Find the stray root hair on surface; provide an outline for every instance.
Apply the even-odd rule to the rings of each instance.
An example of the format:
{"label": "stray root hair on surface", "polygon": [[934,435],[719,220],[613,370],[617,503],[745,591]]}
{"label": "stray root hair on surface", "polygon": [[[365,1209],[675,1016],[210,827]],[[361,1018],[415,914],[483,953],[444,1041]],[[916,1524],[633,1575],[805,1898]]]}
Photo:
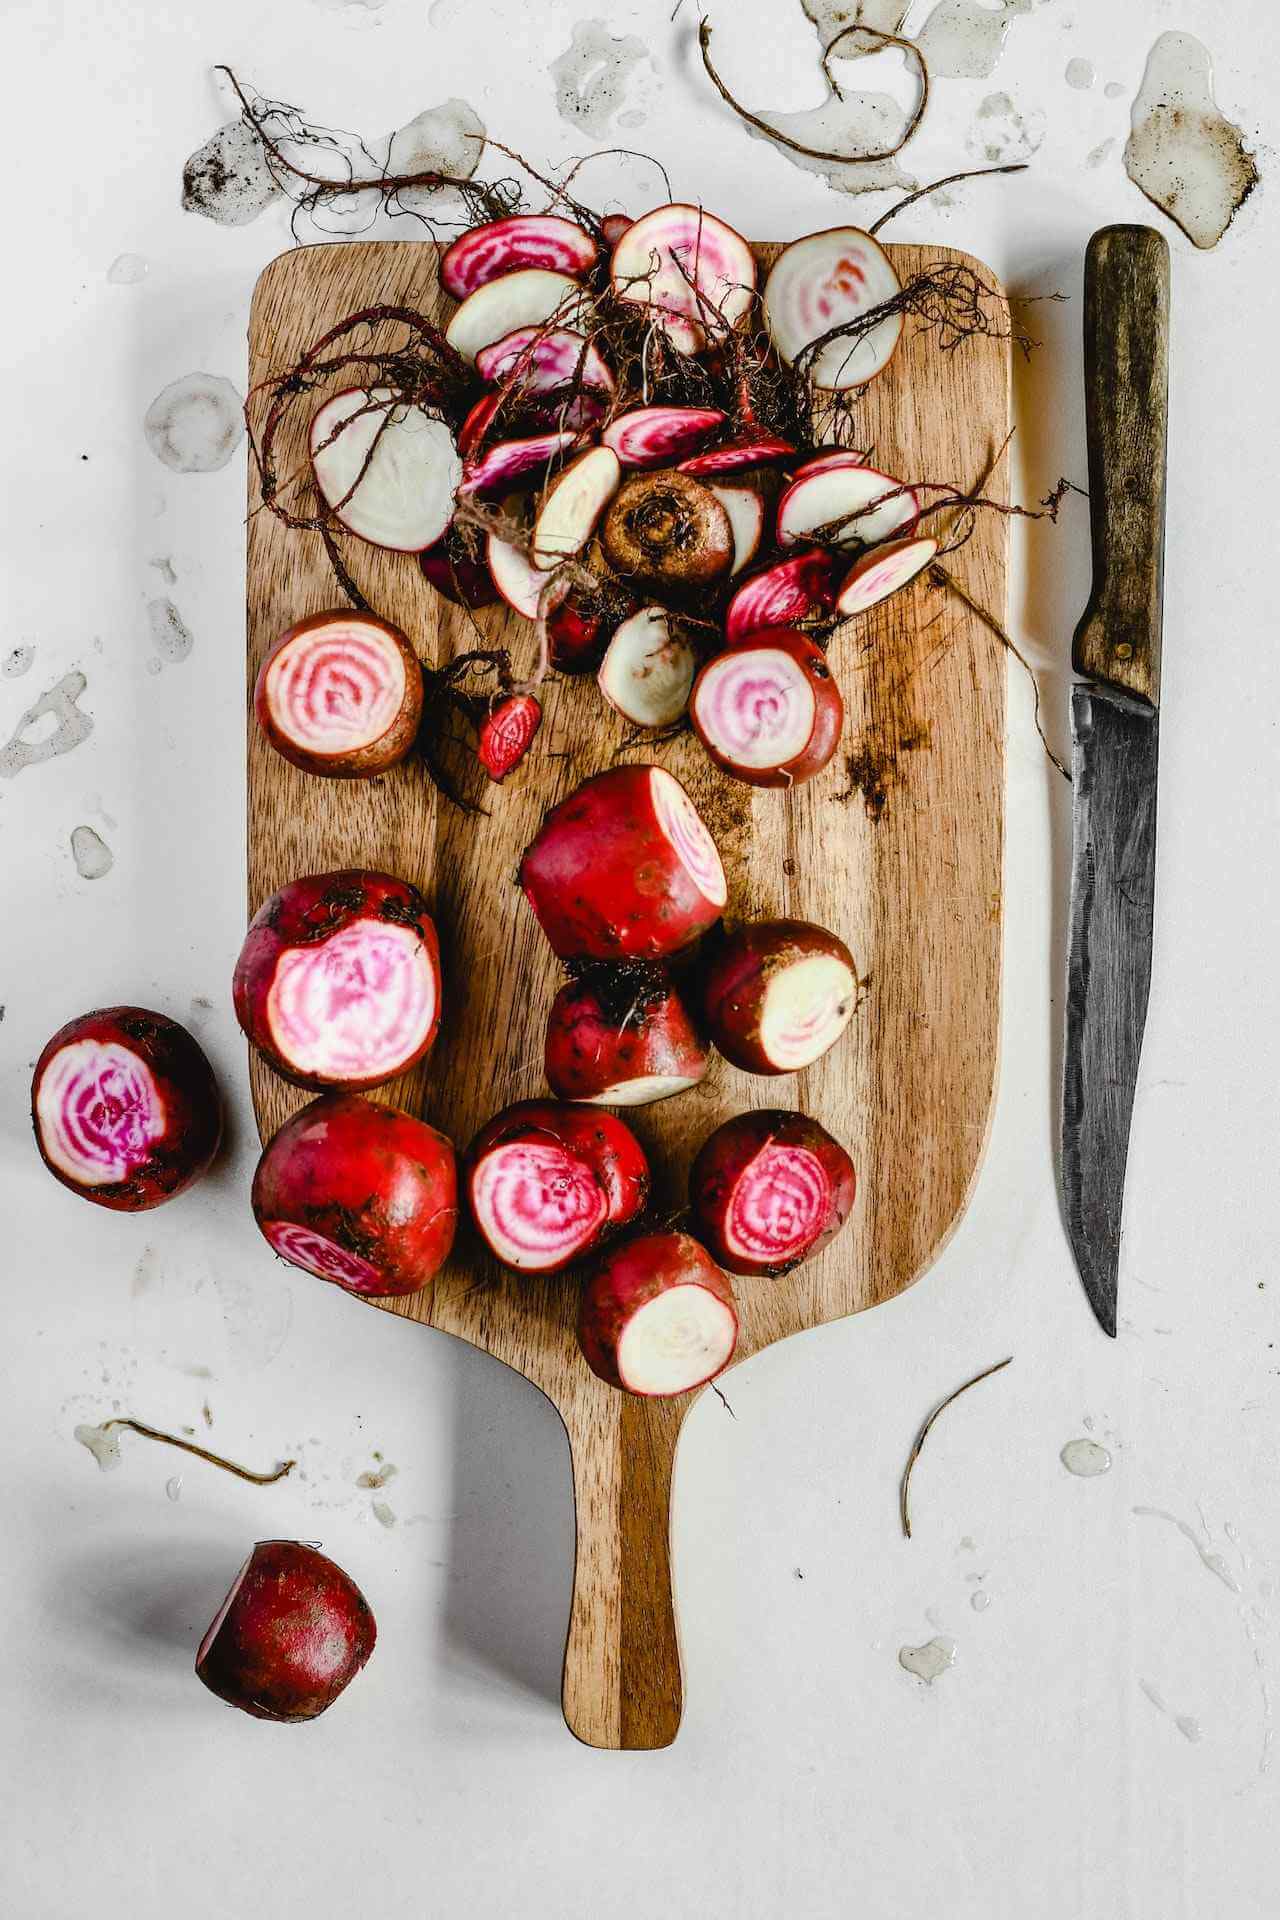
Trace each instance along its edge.
{"label": "stray root hair on surface", "polygon": [[905,1538],[912,1538],[909,1495],[912,1472],[927,1439],[937,1419],[956,1400],[970,1389],[1011,1364],[1013,1356],[1009,1356],[967,1380],[945,1397],[930,1413],[923,1424],[913,1444],[901,1479],[899,1501],[901,1526]]}
{"label": "stray root hair on surface", "polygon": [[129,1416],[115,1416],[103,1422],[99,1431],[128,1430],[159,1443],[174,1447],[253,1484],[270,1485],[288,1476],[298,1463],[291,1458],[278,1464],[273,1470],[262,1472],[254,1471],[187,1440],[154,1428]]}

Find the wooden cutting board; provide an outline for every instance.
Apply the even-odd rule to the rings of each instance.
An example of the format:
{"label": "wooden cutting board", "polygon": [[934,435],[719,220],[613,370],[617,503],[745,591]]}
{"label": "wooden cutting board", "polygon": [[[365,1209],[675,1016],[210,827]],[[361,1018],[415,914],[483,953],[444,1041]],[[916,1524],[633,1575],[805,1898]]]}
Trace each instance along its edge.
{"label": "wooden cutting board", "polygon": [[[850,1224],[822,1256],[782,1279],[736,1282],[742,1325],[737,1361],[790,1334],[889,1300],[924,1272],[959,1220],[985,1149],[995,1085],[1000,992],[1005,663],[1000,641],[953,595],[922,580],[836,637],[830,653],[848,710],[841,752],[823,773],[791,794],[751,789],[715,772],[692,737],[625,756],[664,763],[686,784],[718,839],[730,881],[729,917],[796,915],[832,927],[851,947],[866,978],[865,1004],[836,1049],[795,1078],[750,1078],[719,1060],[700,1089],[628,1114],[653,1161],[658,1211],[678,1207],[695,1147],[719,1121],[749,1106],[799,1107],[820,1120],[852,1152],[860,1187]],[[296,876],[355,865],[387,870],[419,886],[438,920],[445,968],[445,1023],[429,1061],[378,1095],[422,1114],[462,1147],[499,1105],[544,1094],[541,1041],[558,968],[513,880],[521,852],[548,808],[617,756],[626,732],[586,679],[548,684],[542,734],[524,770],[474,817],[441,800],[417,762],[372,783],[323,781],[294,770],[268,747],[248,710],[248,908]],[[535,1381],[562,1414],[572,1449],[578,1552],[562,1692],[566,1721],[580,1740],[604,1748],[659,1748],[676,1736],[683,1679],[670,1585],[669,1496],[676,1441],[694,1395],[664,1403],[633,1398],[605,1387],[583,1362],[573,1336],[578,1286],[572,1277],[521,1279],[495,1267],[464,1228],[454,1258],[431,1287],[386,1309],[466,1339]],[[897,358],[858,403],[858,440],[899,477],[973,483],[1008,430],[1009,341],[975,338],[946,355],[909,320]],[[447,312],[431,244],[317,245],[279,257],[258,281],[250,321],[250,384],[287,365],[332,322],[379,301]],[[296,619],[341,602],[318,536],[290,532],[259,504],[251,469],[248,538],[248,688],[277,633]],[[466,618],[427,588],[414,561],[347,542],[349,564],[376,609],[403,627],[433,664],[478,643]],[[1007,522],[989,513],[947,565],[981,605],[1004,617]],[[251,1058],[254,1105],[264,1139],[308,1098]],[[529,661],[532,627],[506,611],[482,611],[479,628]],[[968,259],[946,248],[890,247],[903,280],[927,261]],[[280,471],[306,470],[297,443]]]}

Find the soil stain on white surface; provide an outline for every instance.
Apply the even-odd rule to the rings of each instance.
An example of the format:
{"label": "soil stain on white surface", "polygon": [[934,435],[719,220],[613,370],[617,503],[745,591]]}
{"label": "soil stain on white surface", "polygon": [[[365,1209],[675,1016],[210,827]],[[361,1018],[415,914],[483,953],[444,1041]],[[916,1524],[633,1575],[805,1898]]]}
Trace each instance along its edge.
{"label": "soil stain on white surface", "polygon": [[34,647],[23,645],[14,648],[5,656],[2,669],[4,677],[9,678],[21,677],[30,669],[35,657]]}
{"label": "soil stain on white surface", "polygon": [[903,1645],[898,1652],[899,1664],[903,1669],[930,1686],[955,1663],[957,1651],[955,1640],[943,1635],[939,1635],[920,1646]]}
{"label": "soil stain on white surface", "polygon": [[71,849],[77,872],[84,880],[95,880],[104,877],[111,869],[114,863],[114,856],[111,850],[92,827],[82,824],[74,828],[70,837]]}
{"label": "soil stain on white surface", "polygon": [[1037,151],[1044,138],[1044,115],[1037,110],[1023,116],[1009,94],[1002,91],[986,95],[978,106],[974,123],[967,137],[967,148],[975,158],[992,165],[1026,161]]}
{"label": "soil stain on white surface", "polygon": [[244,435],[243,400],[229,379],[196,371],[169,384],[153,400],[144,418],[144,434],[153,453],[170,470],[184,474],[213,472],[226,466]]}
{"label": "soil stain on white surface", "polygon": [[122,1457],[120,1445],[122,1429],[112,1426],[109,1422],[98,1425],[88,1424],[77,1425],[74,1430],[74,1438],[92,1454],[100,1470],[104,1472],[112,1471],[120,1466]]}
{"label": "soil stain on white surface", "polygon": [[251,222],[284,194],[272,173],[263,145],[254,130],[241,120],[235,120],[219,129],[189,157],[183,168],[182,207],[222,225],[236,228]]}
{"label": "soil stain on white surface", "polygon": [[1112,1465],[1112,1457],[1109,1451],[1097,1441],[1087,1438],[1077,1438],[1068,1442],[1062,1447],[1059,1457],[1064,1468],[1074,1476],[1086,1478],[1099,1476],[1108,1472]]}
{"label": "soil stain on white surface", "polygon": [[194,638],[173,601],[167,598],[158,598],[147,602],[147,612],[151,640],[159,657],[171,663],[178,663],[188,658],[194,645]]}
{"label": "soil stain on white surface", "polygon": [[1245,146],[1242,130],[1220,113],[1213,95],[1211,59],[1206,47],[1190,33],[1167,32],[1159,36],[1149,54],[1143,82],[1132,109],[1132,130],[1123,156],[1130,180],[1202,250],[1216,246],[1260,179],[1255,157]]}
{"label": "soil stain on white surface", "polygon": [[[549,64],[555,86],[557,112],[570,124],[593,133],[607,133],[616,115],[627,105],[627,92],[633,72],[650,57],[644,43],[634,35],[618,37],[610,34],[601,18],[581,20],[572,27],[570,45]],[[638,124],[632,114],[626,124]]]}
{"label": "soil stain on white surface", "polygon": [[1086,158],[1086,165],[1090,168],[1096,168],[1102,166],[1110,157],[1116,148],[1116,140],[1112,138],[1107,138],[1091,149]]}
{"label": "soil stain on white surface", "polygon": [[[7,744],[0,751],[0,777],[12,778],[29,766],[39,764],[73,749],[87,739],[93,728],[93,719],[79,710],[76,703],[86,690],[87,682],[83,673],[74,670],[39,697],[21,717]],[[37,739],[29,740],[24,736],[40,728],[41,722],[50,717],[54,720],[53,729],[41,732]]]}

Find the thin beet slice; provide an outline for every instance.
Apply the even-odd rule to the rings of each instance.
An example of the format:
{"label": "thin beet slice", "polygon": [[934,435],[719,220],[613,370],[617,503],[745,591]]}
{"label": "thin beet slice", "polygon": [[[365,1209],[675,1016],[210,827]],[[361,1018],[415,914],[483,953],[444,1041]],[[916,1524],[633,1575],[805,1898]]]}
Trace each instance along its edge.
{"label": "thin beet slice", "polygon": [[774,1075],[795,1072],[813,1063],[832,1047],[850,1022],[858,1002],[858,979],[850,950],[835,934],[810,922],[783,919],[749,922],[724,935],[706,971],[703,987],[703,1011],[710,1036],[718,1050],[736,1067],[755,1074]]}
{"label": "thin beet slice", "polygon": [[576,443],[576,434],[566,428],[518,439],[496,441],[465,468],[458,492],[477,496],[505,494],[514,489],[542,484],[550,466]]}
{"label": "thin beet slice", "polygon": [[423,1056],[436,1038],[441,1008],[441,976],[436,931],[422,896],[408,883],[374,871],[350,870],[295,880],[266,902],[251,924],[235,970],[233,996],[237,1018],[250,1041],[282,1076],[306,1087],[372,1088],[395,1078]]}
{"label": "thin beet slice", "polygon": [[452,1248],[457,1222],[457,1186],[454,1150],[448,1138],[407,1112],[351,1094],[335,1092],[315,1100],[282,1126],[263,1151],[253,1180],[252,1207],[261,1232],[276,1254],[295,1266],[362,1296],[388,1297],[417,1291],[435,1275]]}
{"label": "thin beet slice", "polygon": [[640,728],[658,728],[673,725],[686,710],[697,667],[695,651],[685,636],[673,627],[666,610],[656,606],[641,609],[620,624],[610,640],[597,676],[602,695],[617,712]]}
{"label": "thin beet slice", "polygon": [[558,1098],[610,1106],[645,1105],[670,1097],[697,1084],[706,1073],[710,1055],[690,1009],[663,965],[648,963],[621,965],[598,963],[585,968],[556,994],[548,1019],[545,1046],[545,1070],[548,1083]]}
{"label": "thin beet slice", "polygon": [[888,365],[901,337],[904,319],[899,311],[886,315],[862,335],[837,336],[818,348],[814,344],[838,328],[851,326],[870,310],[900,293],[901,283],[885,252],[871,236],[854,227],[828,230],[803,237],[783,249],[767,276],[762,298],[765,323],[780,358],[788,367],[802,360],[817,387],[841,391],[864,384]]}
{"label": "thin beet slice", "polygon": [[35,1065],[31,1093],[31,1113],[36,1145],[50,1173],[75,1194],[116,1211],[142,1211],[158,1206],[184,1190],[210,1166],[223,1130],[221,1103],[210,1065],[193,1036],[166,1016],[131,1005],[94,1011],[69,1022],[48,1041]]}
{"label": "thin beet slice", "polygon": [[596,346],[580,333],[564,328],[520,327],[476,353],[476,368],[482,378],[493,383],[508,382],[522,395],[539,395],[573,386],[589,389],[605,400],[613,393],[615,384],[612,373]]}
{"label": "thin beet slice", "polygon": [[591,310],[589,297],[577,281],[561,273],[532,268],[513,272],[479,287],[463,301],[446,327],[446,341],[466,360],[474,365],[478,353],[523,327],[579,329]]}
{"label": "thin beet slice", "polygon": [[440,278],[447,292],[460,302],[481,287],[518,270],[538,268],[577,278],[589,274],[599,254],[596,242],[584,228],[563,216],[524,214],[486,223],[464,233],[446,249],[440,260]]}
{"label": "thin beet slice", "polygon": [[461,461],[450,428],[423,408],[399,403],[389,389],[345,389],[319,408],[310,423],[311,465],[320,494],[338,521],[352,533],[374,545],[397,551],[417,552],[430,547],[443,536],[453,516],[455,491],[462,477]]}
{"label": "thin beet slice", "polygon": [[541,724],[543,716],[541,705],[535,696],[528,692],[508,696],[493,707],[480,728],[477,743],[477,754],[489,778],[500,784],[521,762],[529,750]]}
{"label": "thin beet slice", "polygon": [[799,626],[829,615],[833,608],[836,562],[824,549],[813,549],[761,570],[744,581],[730,600],[725,617],[726,640],[731,644],[762,630]]}
{"label": "thin beet slice", "polygon": [[917,495],[897,479],[857,460],[835,464],[824,463],[794,478],[779,498],[775,530],[780,547],[816,542],[828,547],[857,549],[914,530],[921,506]]}
{"label": "thin beet slice", "polygon": [[477,1135],[467,1154],[467,1198],[476,1228],[494,1256],[517,1271],[546,1273],[558,1271],[598,1245],[603,1237],[637,1217],[650,1191],[648,1162],[634,1134],[615,1116],[551,1102],[518,1102],[493,1118]]}
{"label": "thin beet slice", "polygon": [[503,405],[504,395],[499,392],[485,393],[470,408],[457,431],[456,442],[458,453],[466,458],[479,446],[485,437],[489,427]]}
{"label": "thin beet slice", "polygon": [[734,473],[764,465],[773,465],[790,459],[797,451],[793,443],[775,436],[762,436],[744,440],[694,455],[681,462],[679,470],[696,478],[704,479]]}
{"label": "thin beet slice", "polygon": [[707,407],[656,405],[635,408],[616,416],[602,432],[603,444],[612,447],[624,468],[654,468],[676,463],[712,438],[725,424],[726,416],[720,409]]}
{"label": "thin beet slice", "polygon": [[420,568],[428,582],[451,603],[475,609],[492,604],[499,596],[490,571],[485,561],[475,556],[457,535],[455,528],[432,547],[418,555]]}
{"label": "thin beet slice", "polygon": [[750,309],[757,278],[755,256],[740,234],[703,208],[677,202],[656,208],[631,224],[615,244],[609,273],[616,298],[648,308],[677,351],[694,355],[739,323]]}
{"label": "thin beet slice", "polygon": [[619,484],[621,471],[616,455],[608,447],[595,447],[578,456],[550,485],[543,496],[533,527],[532,559],[535,566],[547,570],[577,555],[590,539],[599,520]]}
{"label": "thin beet slice", "polygon": [[825,1246],[842,1227],[852,1208],[856,1186],[853,1166],[844,1148],[815,1121],[795,1112],[762,1110],[738,1115],[717,1128],[704,1143],[690,1173],[690,1202],[696,1230],[716,1260],[733,1274],[767,1276],[784,1274]]}
{"label": "thin beet slice", "polygon": [[692,724],[709,755],[724,771],[751,785],[790,787],[814,776],[829,762],[837,746],[843,722],[843,702],[824,653],[803,634],[769,630],[738,641],[708,662],[699,675],[689,704]]}
{"label": "thin beet slice", "polygon": [[836,596],[835,611],[843,617],[850,617],[866,612],[906,586],[930,565],[939,550],[939,542],[929,535],[882,543],[872,548],[858,559],[842,583]]}
{"label": "thin beet slice", "polygon": [[256,677],[254,708],[265,737],[284,758],[308,773],[337,778],[367,778],[384,772],[407,756],[416,738],[423,702],[422,670],[406,636],[395,626],[369,613],[345,610],[318,614],[287,629],[274,644]]}
{"label": "thin beet slice", "polygon": [[612,1386],[644,1397],[672,1397],[701,1386],[721,1372],[733,1356],[738,1334],[738,1318],[731,1283],[698,1242],[685,1233],[667,1232],[643,1235],[619,1247],[602,1262],[583,1291],[577,1338],[591,1370]]}
{"label": "thin beet slice", "polygon": [[713,484],[708,483],[708,489],[719,502],[727,514],[733,539],[733,556],[728,577],[733,578],[747,566],[756,555],[763,535],[765,519],[765,504],[763,494],[758,486]]}

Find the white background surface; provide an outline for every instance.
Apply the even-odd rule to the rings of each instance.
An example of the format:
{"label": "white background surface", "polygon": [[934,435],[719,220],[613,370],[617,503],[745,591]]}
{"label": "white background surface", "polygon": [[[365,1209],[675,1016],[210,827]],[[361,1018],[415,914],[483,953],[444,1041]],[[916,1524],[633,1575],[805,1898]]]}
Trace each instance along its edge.
{"label": "white background surface", "polygon": [[[5,601],[0,648],[35,646],[28,676],[0,682],[0,738],[39,693],[79,666],[95,731],[82,747],[0,786],[4,892],[0,1082],[7,1383],[0,1406],[5,1631],[0,1673],[6,1808],[0,1905],[13,1916],[467,1915],[783,1915],[1042,1920],[1247,1920],[1276,1911],[1277,1763],[1263,1770],[1280,1685],[1276,1110],[1277,790],[1275,208],[1266,120],[1280,37],[1265,2],[1049,0],[1018,20],[994,80],[943,83],[912,168],[926,178],[960,163],[976,103],[995,87],[1046,118],[1032,172],[908,214],[897,235],[969,246],[1019,291],[1072,296],[1030,311],[1046,345],[1017,376],[1023,497],[1084,474],[1078,342],[1081,250],[1094,226],[1149,214],[1119,166],[1084,157],[1117,136],[1156,31],[1184,25],[1210,42],[1221,101],[1262,142],[1264,186],[1216,254],[1197,255],[1173,230],[1175,310],[1157,964],[1131,1165],[1120,1340],[1106,1343],[1089,1316],[1059,1224],[1052,1165],[1069,795],[1038,750],[1023,680],[1011,682],[1004,1076],[990,1155],[968,1218],[935,1270],[895,1304],[764,1353],[688,1419],[678,1465],[675,1534],[688,1701],[678,1745],[659,1755],[593,1754],[566,1734],[556,1700],[572,1555],[567,1453],[557,1418],[531,1387],[471,1350],[363,1307],[270,1259],[248,1218],[253,1129],[227,986],[243,927],[242,460],[207,478],[169,474],[142,441],[141,415],[163,383],[199,367],[243,383],[246,303],[257,272],[287,242],[281,213],[231,232],[179,211],[180,164],[220,119],[206,70],[219,57],[324,119],[377,133],[452,93],[471,99],[492,130],[542,161],[583,150],[546,77],[584,0],[475,0],[433,28],[420,0],[332,9],[309,0],[9,1],[4,10],[7,290],[3,304]],[[229,1091],[234,1146],[212,1179],[170,1209],[132,1219],[77,1204],[37,1165],[24,1116],[29,1067],[49,1032],[79,1010],[128,998],[191,1021]],[[318,1538],[368,1592],[381,1629],[372,1665],[321,1723],[267,1726],[221,1708],[191,1676],[195,1643],[254,1537]],[[763,238],[867,213],[730,124],[690,66],[691,9],[634,0],[607,15],[653,48],[632,92],[649,117],[629,136],[666,159],[680,188]],[[1049,726],[1062,743],[1068,638],[1089,584],[1085,509],[1070,501],[1060,527],[1018,534],[1017,631],[1045,667]],[[790,0],[721,0],[717,54],[754,101],[786,108],[818,99],[811,36]],[[263,1491],[126,1435],[122,1469],[102,1477],[71,1431],[116,1409],[199,1430],[207,1396],[214,1444],[258,1464],[298,1451],[297,1476]],[[898,1537],[895,1484],[922,1413],[962,1378],[1009,1352],[1015,1365],[953,1408],[917,1469],[915,1540]],[[149,674],[145,601],[168,590],[196,637],[190,659]],[[929,1689],[899,1668],[897,1650],[942,1631],[956,1640],[956,1664]],[[1115,1458],[1108,1478],[1072,1479],[1057,1455],[1089,1418]],[[388,1531],[354,1482],[377,1450],[396,1466]],[[68,835],[88,822],[116,854],[105,879],[77,877]],[[1229,1563],[1235,1594],[1168,1521],[1133,1513],[1163,1507]],[[107,268],[125,250],[151,262],[144,284],[108,285]],[[1073,54],[1098,64],[1091,93],[1064,84]]]}

